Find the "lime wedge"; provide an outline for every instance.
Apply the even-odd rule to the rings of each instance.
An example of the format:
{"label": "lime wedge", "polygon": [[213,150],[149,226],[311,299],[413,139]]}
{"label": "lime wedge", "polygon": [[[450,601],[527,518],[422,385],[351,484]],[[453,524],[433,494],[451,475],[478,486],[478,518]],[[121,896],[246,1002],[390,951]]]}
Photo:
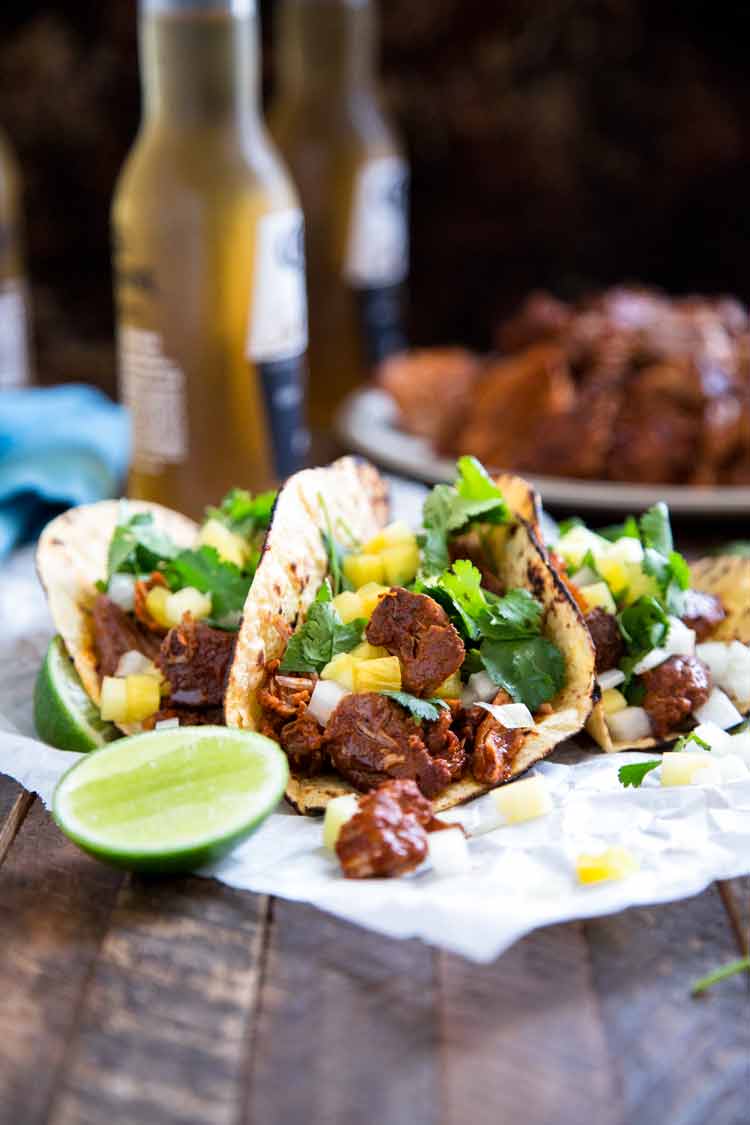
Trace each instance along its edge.
{"label": "lime wedge", "polygon": [[57,636],[51,641],[36,680],[33,698],[33,714],[35,728],[40,739],[56,748],[76,752],[87,752],[98,748],[118,737],[120,732],[113,724],[102,720],[97,707],[90,699],[82,685],[72,661],[68,655],[61,638]]}
{"label": "lime wedge", "polygon": [[60,779],[53,798],[53,814],[60,828],[84,850],[113,865],[139,871],[162,874],[191,870],[219,857],[253,831],[271,813],[283,795],[288,778],[287,758],[277,743],[257,733],[220,727],[197,726],[158,730],[119,740],[85,757]]}

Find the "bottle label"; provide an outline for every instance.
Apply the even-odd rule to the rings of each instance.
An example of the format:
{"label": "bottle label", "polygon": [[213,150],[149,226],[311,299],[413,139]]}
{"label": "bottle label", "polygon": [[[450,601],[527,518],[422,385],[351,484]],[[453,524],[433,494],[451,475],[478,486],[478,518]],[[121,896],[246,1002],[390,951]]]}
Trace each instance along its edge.
{"label": "bottle label", "polygon": [[407,212],[408,190],[408,169],[404,160],[395,156],[374,159],[365,164],[357,176],[354,187],[344,271],[345,279],[356,288],[370,288],[394,285],[404,280],[408,272],[408,227]]}
{"label": "bottle label", "polygon": [[403,286],[399,284],[372,288],[360,288],[355,291],[357,301],[363,351],[366,364],[370,367],[375,367],[389,356],[406,349],[407,343],[403,327]]}
{"label": "bottle label", "polygon": [[165,465],[182,463],[186,460],[188,451],[188,429],[186,411],[186,381],[184,372],[164,353],[162,339],[158,333],[129,327],[121,327],[118,341],[122,401],[130,410],[132,425],[132,465],[139,472],[156,473]]}
{"label": "bottle label", "polygon": [[0,390],[20,387],[29,383],[30,377],[27,332],[27,313],[23,285],[17,281],[10,281],[0,288]]}
{"label": "bottle label", "polygon": [[304,422],[305,406],[307,327],[303,216],[299,210],[291,209],[264,216],[259,222],[247,345],[248,357],[256,367],[263,392],[277,476],[284,477],[300,468],[309,447],[309,435]]}

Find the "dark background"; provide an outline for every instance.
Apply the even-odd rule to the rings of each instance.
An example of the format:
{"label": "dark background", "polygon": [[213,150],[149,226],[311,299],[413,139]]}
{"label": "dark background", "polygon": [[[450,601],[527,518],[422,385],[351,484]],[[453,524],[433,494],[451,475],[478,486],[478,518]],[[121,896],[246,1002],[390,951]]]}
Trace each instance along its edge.
{"label": "dark background", "polygon": [[[459,341],[487,347],[496,315],[512,307],[530,286],[547,286],[566,296],[625,278],[656,283],[675,291],[731,291],[750,298],[750,239],[746,217],[750,198],[750,73],[746,64],[750,18],[746,5],[663,0],[386,0],[382,4],[382,83],[386,101],[406,141],[412,167],[412,339],[419,343]],[[44,382],[81,378],[114,388],[108,213],[115,178],[137,128],[139,109],[134,0],[60,0],[56,3],[6,1],[0,12],[0,119],[14,146],[24,173],[27,254],[32,285],[37,365]],[[263,3],[265,93],[273,83],[272,2]]]}

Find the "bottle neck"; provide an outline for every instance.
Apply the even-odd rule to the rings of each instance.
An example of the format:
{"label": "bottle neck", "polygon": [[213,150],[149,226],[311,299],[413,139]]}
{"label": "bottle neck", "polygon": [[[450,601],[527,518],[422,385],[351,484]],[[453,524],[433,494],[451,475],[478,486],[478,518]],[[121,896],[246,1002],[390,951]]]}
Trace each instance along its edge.
{"label": "bottle neck", "polygon": [[282,0],[278,23],[279,89],[282,97],[336,97],[343,90],[353,93],[370,91],[375,84],[377,31],[375,10],[372,0]]}
{"label": "bottle neck", "polygon": [[254,0],[140,0],[140,49],[144,116],[147,121],[157,120],[181,127],[247,128],[259,123],[260,86],[257,23]]}

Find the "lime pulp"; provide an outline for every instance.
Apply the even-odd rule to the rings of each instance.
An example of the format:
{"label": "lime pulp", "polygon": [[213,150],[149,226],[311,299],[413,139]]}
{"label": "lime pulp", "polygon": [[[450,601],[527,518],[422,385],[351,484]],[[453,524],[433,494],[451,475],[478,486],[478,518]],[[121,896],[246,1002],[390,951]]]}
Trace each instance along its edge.
{"label": "lime pulp", "polygon": [[159,874],[190,870],[216,859],[250,834],[274,809],[284,792],[288,778],[287,757],[275,742],[254,732],[207,726],[166,729],[137,735],[108,745],[79,761],[59,782],[53,798],[53,814],[60,828],[84,850],[115,866]]}

